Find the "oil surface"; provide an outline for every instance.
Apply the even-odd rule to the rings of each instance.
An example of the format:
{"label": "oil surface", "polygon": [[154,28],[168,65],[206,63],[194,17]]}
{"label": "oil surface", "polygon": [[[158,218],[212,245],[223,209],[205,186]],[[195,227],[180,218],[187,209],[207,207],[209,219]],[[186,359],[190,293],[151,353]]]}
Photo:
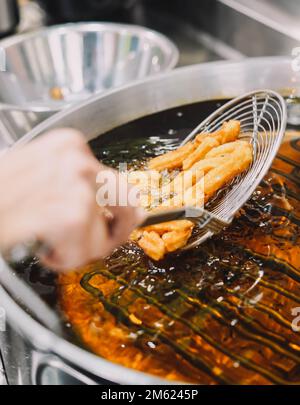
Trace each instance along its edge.
{"label": "oil surface", "polygon": [[[173,380],[213,384],[300,384],[300,333],[292,328],[298,325],[296,317],[300,310],[300,142],[299,133],[289,132],[269,173],[227,230],[192,251],[170,255],[162,262],[153,262],[136,246],[129,243],[117,250],[106,260],[92,264],[80,270],[59,277],[59,300],[62,312],[83,345],[95,353],[117,363]],[[146,159],[176,147],[181,139],[199,122],[216,108],[221,102],[211,101],[182,107],[159,113],[133,122],[116,129],[94,140],[91,145],[97,157],[114,168],[124,161],[137,166]]]}

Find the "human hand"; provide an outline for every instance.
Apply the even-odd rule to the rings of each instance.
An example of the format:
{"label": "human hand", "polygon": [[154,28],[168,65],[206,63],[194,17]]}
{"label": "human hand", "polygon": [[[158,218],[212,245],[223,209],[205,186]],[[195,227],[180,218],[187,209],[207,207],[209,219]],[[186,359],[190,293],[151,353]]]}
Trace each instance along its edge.
{"label": "human hand", "polygon": [[141,214],[138,209],[130,206],[122,207],[106,207],[110,210],[109,219],[104,211],[96,203],[96,177],[99,171],[105,168],[95,158],[79,132],[71,129],[54,130],[24,146],[7,153],[0,161],[0,185],[1,189],[0,206],[0,249],[3,253],[17,244],[25,242],[34,238],[50,248],[49,252],[41,256],[42,263],[54,269],[65,269],[77,267],[109,254],[114,248],[125,241],[141,219]]}

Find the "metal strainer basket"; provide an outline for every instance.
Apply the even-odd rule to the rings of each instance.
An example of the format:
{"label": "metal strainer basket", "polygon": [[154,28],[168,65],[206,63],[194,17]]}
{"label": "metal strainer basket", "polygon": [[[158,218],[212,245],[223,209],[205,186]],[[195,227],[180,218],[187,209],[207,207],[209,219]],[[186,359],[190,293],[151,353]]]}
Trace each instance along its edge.
{"label": "metal strainer basket", "polygon": [[215,198],[209,204],[207,209],[184,207],[178,210],[170,210],[149,216],[146,221],[146,225],[184,217],[191,218],[196,224],[193,234],[184,249],[189,249],[202,243],[208,238],[230,224],[235,214],[251,196],[269,169],[281,143],[285,131],[287,118],[286,105],[282,96],[276,92],[269,90],[257,90],[245,94],[230,101],[218,109],[196,127],[181,144],[183,145],[199,134],[211,133],[219,129],[224,122],[230,120],[238,120],[241,124],[241,130],[239,138],[249,141],[253,147],[253,160],[251,166],[217,194]]}

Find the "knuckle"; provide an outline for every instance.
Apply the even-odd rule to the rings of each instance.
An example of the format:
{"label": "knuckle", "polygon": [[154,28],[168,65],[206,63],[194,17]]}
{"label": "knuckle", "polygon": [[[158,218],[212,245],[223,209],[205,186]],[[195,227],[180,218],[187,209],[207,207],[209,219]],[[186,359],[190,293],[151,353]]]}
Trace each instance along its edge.
{"label": "knuckle", "polygon": [[74,164],[75,164],[77,169],[79,173],[83,173],[84,174],[90,170],[91,163],[89,158],[88,158],[84,155],[80,153],[76,154],[75,155],[74,160]]}
{"label": "knuckle", "polygon": [[89,215],[88,210],[81,206],[81,207],[74,209],[71,210],[65,219],[65,230],[68,232],[81,232],[85,231],[89,223]]}
{"label": "knuckle", "polygon": [[75,129],[69,128],[61,128],[50,131],[46,134],[47,138],[51,141],[52,144],[55,149],[60,149],[64,150],[66,148],[76,148],[80,147],[82,148],[85,143],[84,137],[82,133],[79,131]]}
{"label": "knuckle", "polygon": [[79,131],[75,129],[69,128],[63,128],[57,130],[58,135],[62,141],[66,142],[67,143],[71,143],[79,145],[84,145],[85,143],[84,137],[82,133]]}
{"label": "knuckle", "polygon": [[93,156],[89,156],[82,154],[74,158],[74,164],[78,173],[82,176],[86,177],[86,176],[90,177],[94,175],[96,183],[97,166],[95,163]]}

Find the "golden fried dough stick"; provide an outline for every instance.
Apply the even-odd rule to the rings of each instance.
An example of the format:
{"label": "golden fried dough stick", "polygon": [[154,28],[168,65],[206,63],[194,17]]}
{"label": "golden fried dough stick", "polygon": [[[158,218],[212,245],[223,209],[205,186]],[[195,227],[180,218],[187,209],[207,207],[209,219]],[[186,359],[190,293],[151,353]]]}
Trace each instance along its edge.
{"label": "golden fried dough stick", "polygon": [[170,221],[160,224],[151,225],[141,229],[135,230],[131,235],[131,240],[135,241],[145,252],[148,256],[155,260],[161,260],[167,252],[172,252],[186,245],[187,241],[191,235],[194,226],[193,222],[186,220],[173,220],[175,221]]}
{"label": "golden fried dough stick", "polygon": [[[152,206],[152,211],[185,206],[193,206],[202,207],[216,192],[249,167],[252,161],[252,145],[242,140],[237,140],[240,132],[240,125],[238,121],[231,120],[223,124],[221,129],[211,134],[199,134],[194,141],[178,149],[153,159],[149,162],[149,167],[160,170],[165,169],[179,168],[183,169],[173,180],[162,186],[160,180],[156,192],[163,201],[159,206]],[[178,220],[154,225],[134,231],[131,236],[145,252],[149,256],[155,260],[161,260],[166,253],[174,251],[186,245],[194,227],[194,223],[187,220]]]}
{"label": "golden fried dough stick", "polygon": [[[192,186],[198,181],[210,170],[222,164],[226,159],[226,155],[224,156],[207,159],[206,158],[196,163],[187,171],[183,171],[178,174],[171,182],[165,185],[161,189],[161,194],[164,195],[174,193],[181,187],[181,189],[185,190]],[[189,180],[188,174],[192,177]]]}
{"label": "golden fried dough stick", "polygon": [[200,207],[202,208],[205,202],[204,188],[204,184],[201,179],[190,187],[164,201],[160,206],[156,207],[155,211],[168,208],[171,209],[176,208],[180,208],[183,206],[189,206]]}
{"label": "golden fried dough stick", "polygon": [[228,182],[239,173],[235,168],[234,163],[231,158],[230,160],[224,164],[212,170],[204,177],[204,181],[205,185],[204,187],[205,193],[205,202],[219,189]]}
{"label": "golden fried dough stick", "polygon": [[[165,186],[163,189],[163,195],[168,190],[175,194],[175,195],[165,200],[160,206],[156,207],[156,209],[169,208],[179,208],[183,206],[194,206],[203,207],[204,203],[206,202],[204,198],[204,183],[200,183],[201,180],[207,172],[227,161],[227,156],[226,156],[209,159],[205,159],[200,161],[193,165],[189,171],[179,173],[175,179],[169,184],[169,189]],[[192,177],[192,182],[183,181],[182,177],[188,172]],[[175,183],[176,179],[182,180],[182,185],[180,189],[176,187],[179,182]]]}
{"label": "golden fried dough stick", "polygon": [[162,186],[161,191],[161,195],[164,196],[170,196],[171,194],[178,193],[182,190],[184,190],[194,184],[196,176],[196,174],[191,168],[191,170],[187,172],[183,171],[178,174],[175,178],[168,183]]}
{"label": "golden fried dough stick", "polygon": [[238,148],[242,148],[241,149],[245,146],[246,142],[244,141],[233,141],[235,142],[230,142],[219,146],[213,149],[209,152],[207,154],[205,157],[205,158],[209,158],[222,157],[227,154],[231,154],[235,152]]}
{"label": "golden fried dough stick", "polygon": [[240,133],[241,126],[239,121],[235,120],[230,120],[230,121],[223,123],[221,129],[218,134],[214,134],[214,137],[218,140],[220,144],[222,144],[237,140]]}
{"label": "golden fried dough stick", "polygon": [[[182,172],[168,185],[162,188],[163,193],[169,192],[170,197],[164,200],[159,206],[155,208],[157,210],[165,208],[178,208],[184,205],[189,206],[202,206],[218,189],[222,187],[234,177],[246,169],[252,161],[252,147],[246,141],[236,141],[214,148],[208,155],[215,151],[216,157],[201,160],[197,163],[187,172]],[[183,177],[185,173],[189,173],[192,177],[192,182],[183,182]],[[204,183],[201,180],[205,174]]]}
{"label": "golden fried dough stick", "polygon": [[176,231],[168,232],[162,235],[162,239],[164,243],[166,251],[169,252],[173,252],[185,246],[192,233],[193,228],[189,228],[189,229],[181,231]]}
{"label": "golden fried dough stick", "polygon": [[[175,150],[155,158],[151,159],[148,165],[149,169],[153,169],[158,170],[180,168],[186,159],[183,169],[185,170],[192,166],[197,161],[204,157],[207,152],[212,148],[217,145],[217,143],[221,144],[235,140],[236,140],[240,132],[240,122],[233,120],[226,122],[222,125],[221,129],[211,134],[198,134],[194,142],[189,142],[185,145]],[[197,154],[192,153],[204,142],[205,142],[204,146],[197,151]],[[188,159],[191,154],[194,156]],[[209,145],[213,145],[209,148]]]}
{"label": "golden fried dough stick", "polygon": [[144,208],[151,206],[152,202],[153,193],[151,191],[159,190],[159,186],[161,179],[161,174],[155,170],[151,170],[145,171],[139,170],[141,171],[133,171],[128,173],[127,178],[128,183],[138,188],[139,192],[139,205]]}
{"label": "golden fried dough stick", "polygon": [[158,224],[150,225],[144,228],[143,229],[149,232],[153,231],[161,235],[167,232],[180,232],[184,231],[189,230],[193,227],[193,222],[186,220],[182,219],[184,220],[175,220],[162,223]]}
{"label": "golden fried dough stick", "polygon": [[[197,182],[194,186],[186,191],[184,198],[184,205],[189,206],[194,206],[206,203],[211,196],[218,190],[224,186],[236,176],[248,168],[252,160],[252,149],[251,145],[243,141],[236,141],[221,146],[215,149],[218,149],[224,147],[230,145],[231,154],[227,154],[220,158],[220,164],[211,169],[204,177],[204,179],[200,179],[201,183]],[[204,198],[200,200],[201,196],[201,190],[204,194]]]}
{"label": "golden fried dough stick", "polygon": [[144,232],[142,228],[138,228],[134,230],[130,235],[130,240],[137,242],[143,235],[143,231]]}
{"label": "golden fried dough stick", "polygon": [[203,207],[206,201],[205,199],[204,182],[204,178],[201,179],[201,180],[196,183],[191,188],[187,189],[184,195],[183,205],[187,206],[204,208]]}
{"label": "golden fried dough stick", "polygon": [[[196,206],[202,208],[205,202],[204,197],[204,182],[200,179],[194,185],[189,187],[186,189],[180,190],[180,193],[176,194],[173,196],[165,200],[160,206],[156,207],[156,211],[164,208],[174,209],[172,208],[179,208],[183,206]],[[203,175],[202,178],[203,180]]]}
{"label": "golden fried dough stick", "polygon": [[188,142],[187,144],[167,153],[154,158],[149,161],[148,166],[149,169],[156,170],[173,169],[181,167],[183,161],[189,154],[193,152],[195,148],[195,144],[192,142]]}
{"label": "golden fried dough stick", "polygon": [[195,174],[195,182],[199,180],[202,176],[214,168],[219,166],[227,160],[227,155],[211,158],[206,158],[194,164],[191,169]]}
{"label": "golden fried dough stick", "polygon": [[211,134],[199,135],[196,138],[195,143],[198,143],[199,145],[193,153],[186,158],[183,162],[183,170],[187,170],[196,162],[205,157],[210,150],[222,144],[236,140],[238,138],[240,131],[240,125],[239,121],[230,120],[232,121],[223,123],[221,129]]}
{"label": "golden fried dough stick", "polygon": [[163,258],[166,252],[165,245],[163,241],[159,235],[155,232],[154,231],[150,232],[144,231],[141,238],[139,239],[138,244],[144,251],[147,255],[155,260],[159,260]]}
{"label": "golden fried dough stick", "polygon": [[193,153],[190,154],[183,162],[182,166],[183,170],[187,170],[192,167],[195,163],[204,158],[209,151],[219,145],[219,142],[215,139],[208,137],[207,136],[200,144]]}
{"label": "golden fried dough stick", "polygon": [[240,122],[235,120],[231,120],[223,123],[220,129],[215,132],[209,134],[203,133],[205,134],[198,134],[195,139],[196,144],[197,143],[201,143],[204,139],[208,137],[213,138],[219,142],[219,144],[222,144],[237,140],[238,137],[240,133]]}
{"label": "golden fried dough stick", "polygon": [[250,144],[243,142],[244,145],[240,145],[227,161],[220,166],[213,169],[207,173],[204,177],[204,181],[205,201],[207,201],[217,190],[221,188],[239,174],[248,168],[252,161],[252,148]]}

